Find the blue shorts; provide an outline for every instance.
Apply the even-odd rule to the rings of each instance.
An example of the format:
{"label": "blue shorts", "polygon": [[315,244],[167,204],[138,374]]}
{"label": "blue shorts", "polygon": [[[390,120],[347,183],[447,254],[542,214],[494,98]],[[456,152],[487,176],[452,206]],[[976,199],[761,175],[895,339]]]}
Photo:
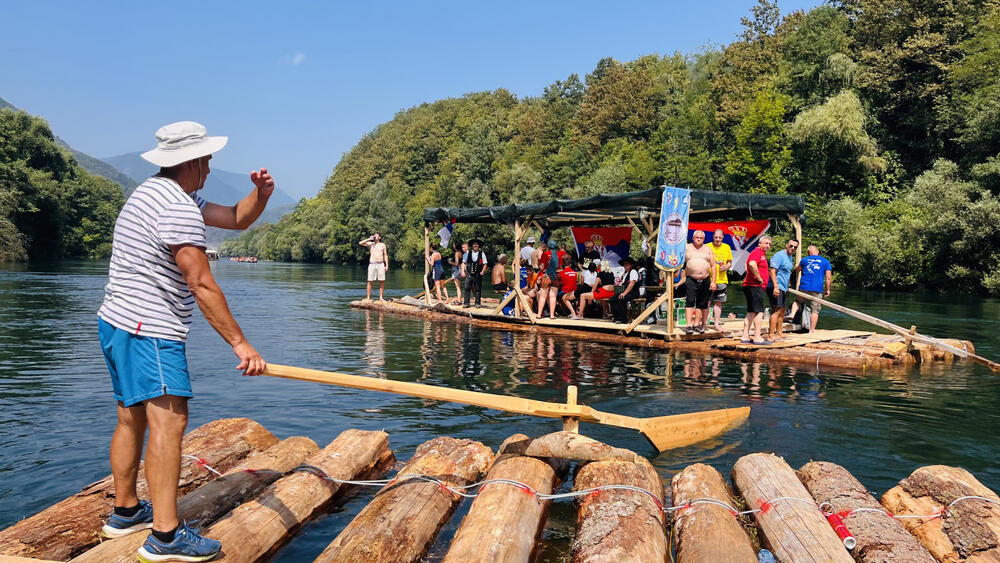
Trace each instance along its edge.
{"label": "blue shorts", "polygon": [[115,327],[100,318],[98,324],[100,342],[110,374],[115,399],[130,407],[145,400],[165,395],[184,397],[193,397],[185,352],[185,342],[136,335]]}

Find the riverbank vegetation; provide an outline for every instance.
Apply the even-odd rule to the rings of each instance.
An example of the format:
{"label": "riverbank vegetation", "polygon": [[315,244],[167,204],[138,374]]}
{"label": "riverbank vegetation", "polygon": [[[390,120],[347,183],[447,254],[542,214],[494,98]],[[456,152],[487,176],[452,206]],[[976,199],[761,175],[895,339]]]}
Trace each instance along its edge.
{"label": "riverbank vegetation", "polygon": [[[438,101],[405,110],[364,137],[337,165],[321,192],[275,226],[259,229],[227,244],[223,250],[281,260],[342,262],[362,259],[364,250],[356,244],[362,233],[383,232],[396,262],[418,263],[422,245],[421,213],[424,207],[490,205],[631,190],[666,184],[703,189],[804,194],[809,202],[805,243],[819,243],[846,283],[855,286],[899,288],[934,286],[1000,293],[1000,275],[996,271],[1000,234],[1000,10],[994,0],[841,0],[782,17],[775,2],[759,0],[734,43],[689,54],[649,55],[626,63],[604,58],[582,79],[575,75],[553,82],[537,97],[519,98],[502,89]],[[459,237],[482,236],[495,248],[507,248],[509,236],[486,227],[459,226]]]}
{"label": "riverbank vegetation", "polygon": [[93,176],[80,167],[68,150],[58,145],[52,131],[44,120],[21,111],[2,109],[0,113],[0,262],[45,258],[76,257],[102,257],[110,255],[113,230],[116,217],[124,202],[122,190],[118,184],[99,176]]}

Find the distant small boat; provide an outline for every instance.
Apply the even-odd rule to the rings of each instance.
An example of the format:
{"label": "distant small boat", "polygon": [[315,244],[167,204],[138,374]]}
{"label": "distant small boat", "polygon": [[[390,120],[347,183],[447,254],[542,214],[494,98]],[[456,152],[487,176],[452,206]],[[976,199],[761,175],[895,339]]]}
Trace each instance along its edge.
{"label": "distant small boat", "polygon": [[207,258],[211,261],[215,261],[219,260],[219,252],[213,249],[207,249],[206,252]]}

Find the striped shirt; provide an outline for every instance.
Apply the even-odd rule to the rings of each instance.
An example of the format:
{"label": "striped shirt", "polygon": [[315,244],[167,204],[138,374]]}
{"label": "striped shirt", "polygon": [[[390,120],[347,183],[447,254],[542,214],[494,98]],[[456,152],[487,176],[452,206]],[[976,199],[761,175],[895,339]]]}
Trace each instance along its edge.
{"label": "striped shirt", "polygon": [[115,225],[108,283],[105,288],[105,298],[97,315],[113,326],[140,335],[185,342],[192,318],[194,299],[170,249],[171,245],[189,244],[206,247],[205,224],[201,211],[207,202],[195,194],[187,194],[176,181],[161,177],[152,177],[139,186],[128,199],[118,217]]}

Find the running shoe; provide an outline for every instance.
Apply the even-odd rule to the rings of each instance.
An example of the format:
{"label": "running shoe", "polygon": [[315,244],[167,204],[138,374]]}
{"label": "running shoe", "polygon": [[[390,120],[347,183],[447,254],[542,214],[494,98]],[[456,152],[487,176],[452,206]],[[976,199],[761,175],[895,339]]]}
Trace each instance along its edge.
{"label": "running shoe", "polygon": [[176,530],[174,540],[169,543],[161,542],[151,533],[137,553],[139,559],[145,563],[155,563],[169,561],[196,562],[209,561],[221,552],[221,542],[200,535],[185,522],[180,524]]}
{"label": "running shoe", "polygon": [[153,509],[150,501],[140,500],[138,510],[133,516],[127,517],[112,513],[101,531],[102,535],[106,538],[117,538],[152,527],[153,523]]}

